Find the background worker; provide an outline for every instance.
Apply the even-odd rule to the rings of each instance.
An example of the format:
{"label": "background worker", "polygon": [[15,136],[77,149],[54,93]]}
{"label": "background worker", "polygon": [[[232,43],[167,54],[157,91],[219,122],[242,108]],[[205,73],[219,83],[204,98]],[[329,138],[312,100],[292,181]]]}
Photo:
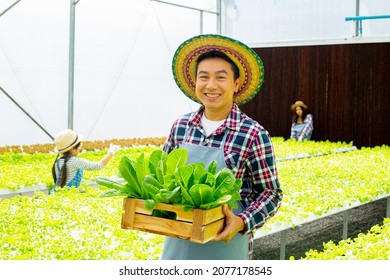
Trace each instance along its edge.
{"label": "background worker", "polygon": [[120,148],[120,146],[111,144],[106,155],[98,162],[89,161],[78,157],[81,150],[83,137],[84,136],[76,134],[72,129],[65,129],[57,134],[54,140],[55,146],[55,150],[58,154],[55,162],[52,167],[52,174],[55,186],[63,187],[65,186],[78,188],[82,180],[84,170],[98,170],[103,168]]}
{"label": "background worker", "polygon": [[293,112],[290,138],[295,139],[299,141],[310,140],[312,135],[313,129],[313,115],[308,112],[308,106],[301,101],[297,101],[291,105],[291,109]]}

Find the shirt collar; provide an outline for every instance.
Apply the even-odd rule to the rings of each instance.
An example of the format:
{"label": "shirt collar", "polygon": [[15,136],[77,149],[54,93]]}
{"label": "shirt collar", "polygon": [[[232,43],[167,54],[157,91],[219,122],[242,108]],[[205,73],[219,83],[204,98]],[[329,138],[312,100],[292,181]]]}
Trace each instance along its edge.
{"label": "shirt collar", "polygon": [[[222,130],[225,126],[231,130],[238,130],[240,129],[239,125],[241,121],[241,115],[242,113],[238,106],[234,103],[231,111],[221,128]],[[189,124],[194,125],[192,126],[199,127],[201,124],[201,118],[204,112],[204,106],[202,106],[190,117],[189,122]]]}

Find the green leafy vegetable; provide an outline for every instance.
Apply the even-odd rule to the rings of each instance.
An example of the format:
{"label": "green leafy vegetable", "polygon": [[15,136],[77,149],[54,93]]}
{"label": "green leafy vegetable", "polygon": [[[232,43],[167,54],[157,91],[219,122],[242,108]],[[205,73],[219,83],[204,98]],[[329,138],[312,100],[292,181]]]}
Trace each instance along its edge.
{"label": "green leafy vegetable", "polygon": [[177,149],[172,151],[168,154],[167,163],[167,174],[175,174],[178,168],[185,165],[188,157],[188,152],[186,149],[180,148],[182,149]]}
{"label": "green leafy vegetable", "polygon": [[205,184],[196,184],[189,190],[189,194],[190,194],[194,201],[194,205],[197,209],[198,208],[203,204],[207,204],[213,201],[213,189],[209,186]]}
{"label": "green leafy vegetable", "polygon": [[215,160],[211,162],[208,168],[208,172],[212,174],[216,174],[217,170],[217,161]]}
{"label": "green leafy vegetable", "polygon": [[137,197],[141,197],[142,192],[141,190],[141,186],[138,180],[134,164],[130,159],[126,157],[122,157],[122,158],[119,164],[119,170],[120,174],[127,183],[132,187],[134,191],[137,195]]}
{"label": "green leafy vegetable", "polygon": [[[103,193],[102,196],[127,196],[145,200],[145,207],[149,210],[153,210],[158,203],[174,204],[183,206],[186,212],[194,208],[207,209],[213,208],[223,204],[227,204],[233,208],[237,208],[236,201],[242,199],[239,193],[242,183],[241,179],[236,179],[230,169],[226,168],[217,171],[217,163],[214,159],[206,169],[204,162],[186,164],[188,156],[188,151],[183,148],[179,148],[168,154],[160,150],[152,152],[149,158],[146,158],[144,154],[139,155],[135,160],[131,160],[127,157],[122,158],[119,165],[119,172],[126,182],[124,185],[105,178],[97,178],[97,183],[111,189],[107,192]],[[155,211],[155,215],[166,215],[161,211]]]}

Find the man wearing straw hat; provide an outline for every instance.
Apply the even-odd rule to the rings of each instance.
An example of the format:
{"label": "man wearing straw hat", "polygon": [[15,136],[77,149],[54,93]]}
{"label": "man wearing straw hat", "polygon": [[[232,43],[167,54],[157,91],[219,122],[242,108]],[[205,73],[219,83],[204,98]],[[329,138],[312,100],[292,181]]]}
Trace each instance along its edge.
{"label": "man wearing straw hat", "polygon": [[242,112],[238,106],[251,100],[258,92],[263,81],[264,71],[261,59],[251,48],[236,40],[218,35],[200,35],[189,39],[180,45],[174,55],[172,69],[175,81],[184,94],[201,105],[197,111],[183,115],[174,122],[163,150],[168,153],[174,149],[181,147],[188,149],[188,162],[204,162],[207,167],[213,160],[217,160],[219,169],[226,167],[232,170],[236,178],[241,178],[243,183],[240,193],[239,209],[230,209],[225,205],[223,210],[226,217],[224,230],[211,241],[205,244],[199,244],[177,238],[166,237],[162,259],[208,259],[212,260],[225,259],[252,259],[253,235],[254,230],[260,227],[277,212],[283,196],[278,179],[274,151],[269,134],[262,126]]}

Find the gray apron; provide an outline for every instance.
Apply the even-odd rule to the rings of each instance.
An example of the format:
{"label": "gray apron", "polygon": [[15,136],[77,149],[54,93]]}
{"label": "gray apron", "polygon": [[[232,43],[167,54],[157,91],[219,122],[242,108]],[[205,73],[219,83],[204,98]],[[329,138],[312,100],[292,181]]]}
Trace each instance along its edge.
{"label": "gray apron", "polygon": [[[303,130],[306,125],[305,123],[301,124],[296,124],[293,129],[295,132],[296,138],[295,138],[297,141],[300,136]],[[309,138],[307,135],[305,135],[302,140],[310,140],[310,136]]]}
{"label": "gray apron", "polygon": [[[249,244],[249,236],[238,233],[229,242],[217,241],[210,241],[204,244],[195,243],[184,239],[169,237],[165,237],[164,249],[161,259],[166,260],[237,260],[239,259],[248,260],[249,256],[248,248]],[[205,162],[206,168],[214,160],[218,161],[217,171],[225,167],[226,166],[223,147],[227,134],[226,132],[224,138],[219,148],[196,145],[184,143],[187,135],[185,135],[183,142],[182,147],[188,150],[188,158],[187,163]],[[240,208],[232,210],[236,214],[244,211],[241,202],[238,202]]]}

